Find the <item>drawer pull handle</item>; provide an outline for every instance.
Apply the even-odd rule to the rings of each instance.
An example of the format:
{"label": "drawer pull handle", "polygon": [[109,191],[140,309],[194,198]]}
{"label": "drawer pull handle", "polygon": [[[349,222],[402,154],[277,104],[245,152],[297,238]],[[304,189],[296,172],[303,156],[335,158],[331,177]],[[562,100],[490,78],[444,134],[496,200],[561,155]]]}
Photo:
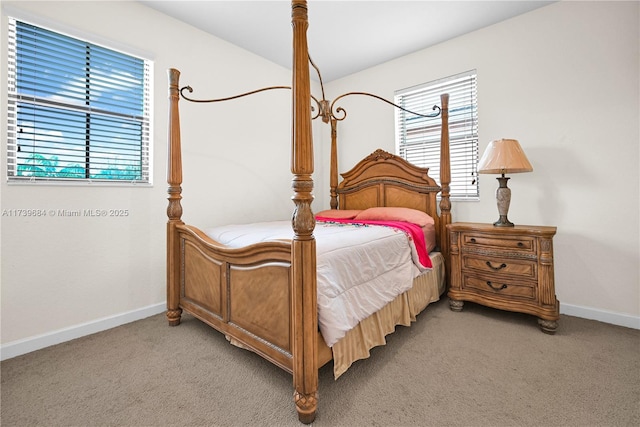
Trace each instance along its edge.
{"label": "drawer pull handle", "polygon": [[489,260],[488,262],[487,260],[486,265],[493,270],[498,271],[502,269],[507,267],[508,266],[504,263],[503,263],[497,267],[494,267]]}
{"label": "drawer pull handle", "polygon": [[518,242],[517,245],[518,247],[522,247],[525,245],[521,242]]}
{"label": "drawer pull handle", "polygon": [[491,281],[486,281],[487,285],[492,289],[496,291],[500,291],[507,288],[507,286],[508,285],[504,284],[500,287],[497,287],[493,285]]}
{"label": "drawer pull handle", "polygon": [[475,238],[471,238],[470,241],[472,243],[476,243],[476,239]]}

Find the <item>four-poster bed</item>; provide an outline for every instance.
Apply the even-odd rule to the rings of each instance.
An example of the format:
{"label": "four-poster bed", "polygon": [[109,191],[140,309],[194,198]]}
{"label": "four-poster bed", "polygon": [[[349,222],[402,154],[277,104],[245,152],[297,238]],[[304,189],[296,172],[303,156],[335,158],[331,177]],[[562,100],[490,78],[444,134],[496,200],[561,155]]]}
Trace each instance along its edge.
{"label": "four-poster bed", "polygon": [[[179,325],[183,310],[223,333],[231,343],[250,350],[293,374],[295,404],[300,422],[309,423],[315,419],[318,402],[318,369],[333,359],[335,377],[339,376],[356,360],[368,357],[370,347],[384,344],[384,337],[399,324],[408,326],[422,310],[444,292],[445,262],[448,252],[446,225],[451,222],[449,191],[450,184],[447,95],[443,95],[439,114],[442,126],[440,187],[428,174],[428,170],[414,166],[397,156],[378,150],[366,157],[338,180],[337,143],[337,122],[342,119],[333,114],[333,105],[324,99],[319,101],[311,96],[306,32],[308,25],[306,0],[292,0],[293,49],[291,166],[294,209],[289,225],[289,236],[264,239],[246,244],[235,245],[223,240],[228,230],[203,230],[182,222],[181,190],[182,178],[181,144],[178,100],[187,98],[179,87],[179,70],[169,69],[169,114],[167,260],[167,317],[170,325]],[[326,315],[319,314],[319,306],[323,306],[326,294],[322,271],[337,269],[333,264],[325,264],[326,252],[335,252],[335,248],[326,249],[325,235],[331,226],[348,230],[353,227],[336,213],[352,215],[351,220],[370,212],[403,215],[407,213],[432,219],[419,226],[426,238],[428,228],[434,232],[432,245],[438,249],[415,263],[422,235],[385,230],[383,239],[406,248],[410,273],[409,281],[382,305],[364,317],[356,319],[355,324],[327,344]],[[332,127],[330,186],[330,210],[322,211],[317,219],[311,209],[313,185],[313,147],[311,133],[312,119],[320,117]],[[378,216],[360,220],[359,233],[366,228],[392,230],[392,227],[375,227]],[[311,99],[316,101],[318,108],[317,116],[312,116]],[[439,213],[436,196],[440,192]]]}

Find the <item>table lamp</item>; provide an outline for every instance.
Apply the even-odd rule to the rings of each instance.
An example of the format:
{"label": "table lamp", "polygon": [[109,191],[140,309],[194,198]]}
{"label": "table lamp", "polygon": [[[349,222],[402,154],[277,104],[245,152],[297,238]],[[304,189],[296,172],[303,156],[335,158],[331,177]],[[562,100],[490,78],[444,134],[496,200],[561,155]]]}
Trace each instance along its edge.
{"label": "table lamp", "polygon": [[499,186],[496,191],[496,195],[499,219],[492,225],[502,227],[512,227],[515,225],[508,220],[507,216],[511,197],[511,191],[507,186],[507,182],[510,178],[504,175],[508,173],[532,172],[533,168],[527,158],[518,141],[514,139],[501,139],[491,141],[479,162],[478,167],[478,173],[489,174],[502,174],[497,179],[499,182]]}

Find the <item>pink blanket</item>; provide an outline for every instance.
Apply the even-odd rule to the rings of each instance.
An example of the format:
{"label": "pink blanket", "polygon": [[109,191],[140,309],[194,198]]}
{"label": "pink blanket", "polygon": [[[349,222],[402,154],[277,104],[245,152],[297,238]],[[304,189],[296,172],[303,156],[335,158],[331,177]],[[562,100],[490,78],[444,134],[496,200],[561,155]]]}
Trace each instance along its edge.
{"label": "pink blanket", "polygon": [[389,227],[403,231],[415,247],[419,260],[423,267],[428,268],[432,268],[432,264],[427,252],[423,229],[418,225],[413,223],[402,221],[388,221],[366,220],[340,219],[330,218],[317,216],[316,220],[321,222],[350,224],[375,225]]}

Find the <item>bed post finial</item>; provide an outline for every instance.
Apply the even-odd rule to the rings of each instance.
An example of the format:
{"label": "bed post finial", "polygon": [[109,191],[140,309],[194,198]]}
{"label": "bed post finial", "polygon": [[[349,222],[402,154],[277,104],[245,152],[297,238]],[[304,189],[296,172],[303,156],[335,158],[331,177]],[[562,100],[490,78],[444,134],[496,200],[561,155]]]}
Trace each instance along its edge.
{"label": "bed post finial", "polygon": [[182,169],[179,112],[178,108],[179,94],[179,80],[180,72],[176,69],[170,68],[168,72],[169,84],[169,133],[167,177],[168,188],[167,227],[167,311],[166,315],[170,325],[179,325],[182,311],[179,306],[179,276],[180,272],[179,265],[179,241],[175,225],[184,224],[181,220],[182,211],[181,198]]}
{"label": "bed post finial", "polygon": [[450,191],[451,176],[450,167],[449,126],[449,115],[448,110],[449,98],[449,94],[441,94],[441,119],[442,123],[441,130],[441,153],[440,151],[441,160],[440,179],[442,187],[440,205],[440,228],[439,232],[440,240],[439,244],[447,264],[447,272],[446,277],[449,278],[449,256],[449,246],[448,231],[446,226],[452,222],[451,212]]}
{"label": "bed post finial", "polygon": [[292,137],[291,170],[294,176],[292,183],[294,194],[292,198],[295,204],[292,221],[294,233],[292,244],[292,309],[294,318],[293,343],[293,364],[294,398],[299,420],[306,424],[313,422],[316,415],[318,400],[318,371],[317,348],[318,331],[317,318],[316,247],[313,234],[315,219],[311,209],[313,185],[313,150],[311,126],[311,95],[309,71],[309,58],[306,33],[308,28],[307,5],[305,0],[292,0],[293,60],[292,91],[293,121]]}

